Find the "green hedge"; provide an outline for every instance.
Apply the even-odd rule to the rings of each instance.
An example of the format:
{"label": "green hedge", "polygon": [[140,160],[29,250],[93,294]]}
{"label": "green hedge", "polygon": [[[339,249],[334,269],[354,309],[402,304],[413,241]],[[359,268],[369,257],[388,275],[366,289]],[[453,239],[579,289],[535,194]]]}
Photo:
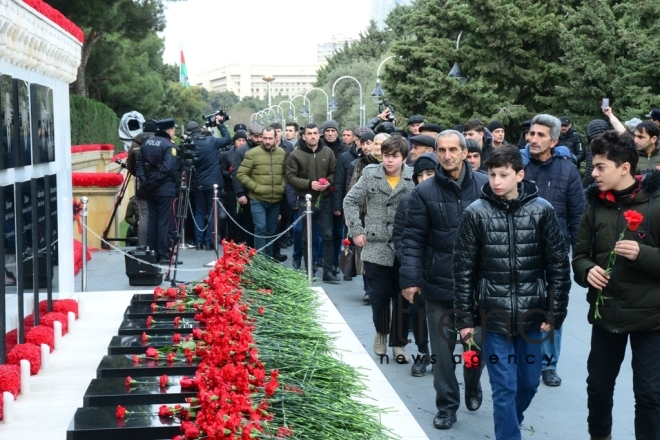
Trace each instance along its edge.
{"label": "green hedge", "polygon": [[124,147],[118,136],[118,127],[120,119],[111,108],[100,102],[77,95],[72,94],[70,97],[71,139],[72,145],[91,144],[113,144],[116,152],[124,151]]}

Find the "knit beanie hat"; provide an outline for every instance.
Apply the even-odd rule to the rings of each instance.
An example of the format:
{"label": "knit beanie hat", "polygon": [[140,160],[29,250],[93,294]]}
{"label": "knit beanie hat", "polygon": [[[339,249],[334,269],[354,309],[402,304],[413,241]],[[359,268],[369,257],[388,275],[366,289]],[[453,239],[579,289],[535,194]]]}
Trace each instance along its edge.
{"label": "knit beanie hat", "polygon": [[246,141],[248,140],[247,135],[245,131],[239,130],[234,135],[231,141],[235,143],[237,139],[243,139]]}
{"label": "knit beanie hat", "polygon": [[323,134],[327,128],[334,128],[338,133],[339,129],[339,126],[337,122],[333,120],[328,120],[324,122],[321,128],[321,133]]}
{"label": "knit beanie hat", "polygon": [[413,179],[416,184],[416,176],[427,169],[431,169],[435,170],[438,165],[438,161],[435,153],[425,153],[418,157],[414,163],[413,174]]}
{"label": "knit beanie hat", "polygon": [[467,149],[469,153],[479,153],[481,156],[482,151],[477,142],[473,139],[469,138],[470,139],[466,139],[466,143]]}
{"label": "knit beanie hat", "polygon": [[609,124],[607,121],[601,119],[591,120],[586,129],[587,139],[590,144],[594,139],[598,137],[606,131],[610,129]]}
{"label": "knit beanie hat", "polygon": [[502,122],[494,120],[495,121],[491,121],[487,127],[490,132],[492,132],[497,129],[503,129],[505,128]]}

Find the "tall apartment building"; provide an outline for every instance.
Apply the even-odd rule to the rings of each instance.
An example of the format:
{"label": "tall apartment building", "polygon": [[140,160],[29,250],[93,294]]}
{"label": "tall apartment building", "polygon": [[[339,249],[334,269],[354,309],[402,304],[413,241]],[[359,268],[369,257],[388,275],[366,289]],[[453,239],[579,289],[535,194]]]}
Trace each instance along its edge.
{"label": "tall apartment building", "polygon": [[241,98],[248,97],[267,99],[267,84],[262,78],[270,76],[275,78],[270,84],[272,96],[292,96],[303,93],[313,87],[316,80],[316,74],[319,64],[264,65],[260,65],[245,63],[230,63],[221,67],[205,71],[192,78],[191,85],[203,87],[210,91],[231,91]]}
{"label": "tall apartment building", "polygon": [[333,35],[331,41],[317,45],[317,61],[320,63],[325,63],[326,59],[332,55],[335,50],[342,49],[346,43],[351,44],[357,41],[357,39],[343,35]]}
{"label": "tall apartment building", "polygon": [[371,16],[377,23],[378,27],[382,29],[385,25],[385,20],[392,9],[397,5],[411,4],[412,0],[371,0]]}

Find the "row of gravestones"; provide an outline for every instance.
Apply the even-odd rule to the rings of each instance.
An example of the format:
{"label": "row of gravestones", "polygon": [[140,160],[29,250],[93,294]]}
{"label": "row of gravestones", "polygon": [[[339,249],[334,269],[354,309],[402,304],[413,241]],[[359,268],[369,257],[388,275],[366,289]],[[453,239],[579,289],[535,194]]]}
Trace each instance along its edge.
{"label": "row of gravestones", "polygon": [[[108,347],[108,355],[104,356],[97,369],[97,378],[92,380],[83,398],[83,407],[77,409],[67,431],[67,440],[98,440],[102,439],[143,440],[170,439],[180,433],[180,419],[169,417],[158,417],[159,406],[180,404],[186,407],[185,398],[196,396],[197,390],[179,387],[181,376],[194,376],[198,362],[176,361],[172,363],[141,359],[139,363],[134,362],[133,356],[144,354],[149,346],[156,348],[173,345],[173,336],[176,332],[184,337],[201,324],[193,319],[194,313],[181,313],[173,311],[152,312],[151,304],[155,302],[162,306],[169,300],[155,301],[152,294],[135,294],[127,308],[117,335],[113,337]],[[161,387],[159,381],[160,375],[167,375],[172,385],[168,387]],[[116,417],[117,405],[125,407],[127,411],[123,420]],[[137,384],[127,388],[125,381],[128,376],[136,380]],[[143,332],[150,336],[148,342],[141,341]],[[150,315],[155,321],[148,327],[146,321]],[[181,318],[180,323],[175,326],[174,319],[177,315]]]}

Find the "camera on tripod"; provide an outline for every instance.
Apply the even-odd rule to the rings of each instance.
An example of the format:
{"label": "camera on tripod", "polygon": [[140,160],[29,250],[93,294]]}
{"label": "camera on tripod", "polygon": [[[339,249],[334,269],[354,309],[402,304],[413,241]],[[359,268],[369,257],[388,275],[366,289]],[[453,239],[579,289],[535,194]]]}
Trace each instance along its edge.
{"label": "camera on tripod", "polygon": [[383,102],[379,104],[379,113],[381,113],[386,110],[384,109],[389,109],[390,111],[389,115],[388,116],[388,121],[393,123],[395,118],[395,110],[394,106],[391,105],[388,100],[383,100]]}
{"label": "camera on tripod", "polygon": [[230,116],[225,109],[221,109],[214,112],[214,113],[204,116],[205,122],[206,127],[212,128],[217,126],[218,124],[216,120],[216,116],[221,116],[223,123],[230,120]]}
{"label": "camera on tripod", "polygon": [[196,145],[192,137],[186,137],[179,146],[179,150],[181,151],[182,161],[182,166],[193,166],[197,158]]}

